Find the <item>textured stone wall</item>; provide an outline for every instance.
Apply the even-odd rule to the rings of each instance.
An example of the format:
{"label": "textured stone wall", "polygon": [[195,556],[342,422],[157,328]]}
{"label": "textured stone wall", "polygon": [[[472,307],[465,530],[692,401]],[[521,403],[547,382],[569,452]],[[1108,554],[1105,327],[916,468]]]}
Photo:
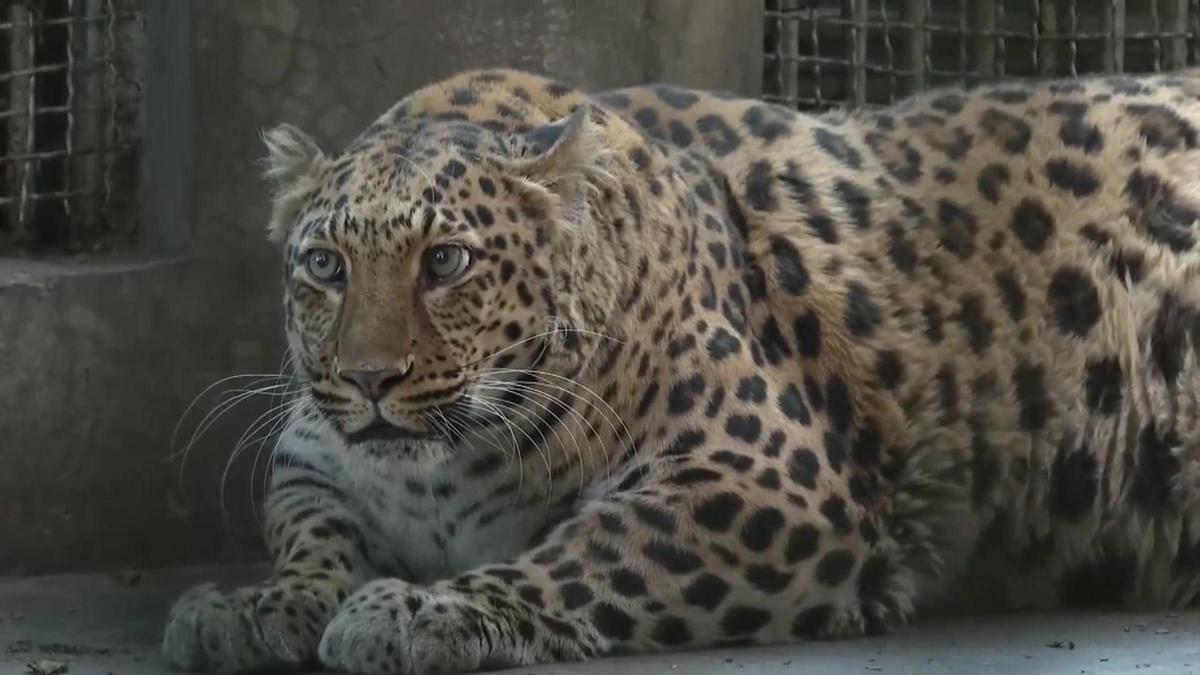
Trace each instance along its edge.
{"label": "textured stone wall", "polygon": [[[275,373],[281,356],[278,253],[265,242],[266,193],[258,174],[261,128],[286,120],[309,130],[328,150],[345,143],[405,92],[463,68],[501,65],[533,69],[594,89],[665,78],[682,84],[757,93],[762,9],[755,0],[254,0],[145,0],[152,17],[147,79],[147,118],[144,247],[129,259],[31,263],[0,259],[0,573],[164,565],[260,556],[252,495],[255,445],[230,464],[235,440],[268,401],[243,405],[211,429],[186,459],[170,456],[170,434],[190,400],[208,384],[234,373]],[[184,422],[188,433],[216,401],[210,397]]]}

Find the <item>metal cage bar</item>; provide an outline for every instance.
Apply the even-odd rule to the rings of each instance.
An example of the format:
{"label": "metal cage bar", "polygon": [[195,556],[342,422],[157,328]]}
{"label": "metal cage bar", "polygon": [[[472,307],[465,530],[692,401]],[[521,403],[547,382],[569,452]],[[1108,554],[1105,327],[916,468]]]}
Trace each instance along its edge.
{"label": "metal cage bar", "polygon": [[1084,75],[1092,73],[1153,72],[1177,69],[1200,63],[1200,0],[909,0],[766,0],[766,67],[772,76],[764,79],[764,98],[801,109],[854,108],[886,104],[904,95],[950,83],[973,83],[1013,77],[1051,77]]}

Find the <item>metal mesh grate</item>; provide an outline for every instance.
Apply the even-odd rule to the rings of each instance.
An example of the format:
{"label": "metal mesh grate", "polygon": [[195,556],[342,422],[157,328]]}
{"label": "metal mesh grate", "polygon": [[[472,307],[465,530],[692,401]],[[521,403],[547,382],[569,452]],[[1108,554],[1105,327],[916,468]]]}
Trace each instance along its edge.
{"label": "metal mesh grate", "polygon": [[764,98],[802,109],[818,110],[836,106],[859,107],[883,104],[932,86],[1016,77],[1076,76],[1089,73],[1152,72],[1175,69],[1199,62],[1197,35],[1200,22],[1200,0],[766,0]]}
{"label": "metal mesh grate", "polygon": [[144,28],[139,0],[7,0],[0,8],[0,253],[39,251],[69,252],[104,249],[127,238],[134,228],[137,132],[140,127],[141,62]]}

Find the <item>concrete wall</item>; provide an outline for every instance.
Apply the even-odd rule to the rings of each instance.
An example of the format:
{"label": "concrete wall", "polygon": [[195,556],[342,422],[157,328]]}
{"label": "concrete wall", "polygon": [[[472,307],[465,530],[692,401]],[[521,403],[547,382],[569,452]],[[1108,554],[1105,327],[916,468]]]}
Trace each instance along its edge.
{"label": "concrete wall", "polygon": [[[235,440],[266,401],[231,415],[193,449],[182,474],[167,441],[190,399],[206,385],[229,374],[276,372],[281,352],[278,253],[264,241],[265,193],[255,162],[262,154],[258,131],[284,120],[304,127],[330,149],[346,142],[396,99],[413,88],[465,68],[504,65],[541,71],[595,89],[656,79],[756,94],[760,79],[761,2],[752,0],[268,0],[145,0],[150,34],[141,248],[120,259],[30,262],[0,259],[0,572],[31,572],[176,564],[260,556],[251,501],[253,447],[221,478]],[[218,501],[222,483],[226,488],[224,513]],[[190,432],[200,417],[192,415],[184,429]]]}

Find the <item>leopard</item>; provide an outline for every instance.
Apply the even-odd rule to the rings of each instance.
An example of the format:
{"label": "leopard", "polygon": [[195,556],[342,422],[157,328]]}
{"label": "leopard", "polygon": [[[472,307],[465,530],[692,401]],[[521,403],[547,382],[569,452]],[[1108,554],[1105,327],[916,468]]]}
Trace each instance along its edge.
{"label": "leopard", "polygon": [[530,71],[483,69],[462,72],[407,94],[336,155],[286,123],[264,133],[272,192],[268,236],[282,251],[284,321],[290,360],[302,389],[273,457],[263,532],[274,564],[266,580],[229,589],[208,583],[185,591],[170,609],[162,642],[166,661],[187,671],[233,672],[313,665],[355,673],[448,673],[656,652],[773,644],[842,639],[893,632],[937,610],[1101,605],[1132,609],[1192,607],[1200,590],[1200,468],[1197,458],[1200,379],[1200,71],[995,82],[937,88],[880,107],[807,113],[758,98],[656,83],[594,93]]}

